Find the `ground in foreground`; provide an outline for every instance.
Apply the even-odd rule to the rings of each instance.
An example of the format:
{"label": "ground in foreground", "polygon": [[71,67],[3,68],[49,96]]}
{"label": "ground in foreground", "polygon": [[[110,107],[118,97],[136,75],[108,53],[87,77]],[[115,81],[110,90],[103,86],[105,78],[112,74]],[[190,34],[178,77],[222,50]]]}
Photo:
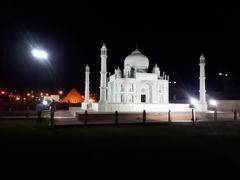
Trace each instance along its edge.
{"label": "ground in foreground", "polygon": [[193,177],[202,176],[220,177],[227,176],[227,177],[236,176],[240,165],[240,122],[206,122],[198,124],[194,127],[190,124],[177,123],[172,125],[165,124],[143,125],[94,126],[59,128],[49,129],[46,120],[41,123],[36,123],[35,120],[0,120],[0,143],[1,163],[6,171],[17,172],[22,175],[34,172],[42,175],[46,173],[51,173],[57,175],[96,175],[96,171],[102,174],[119,174],[131,173],[138,177],[143,175],[174,176],[189,175]]}

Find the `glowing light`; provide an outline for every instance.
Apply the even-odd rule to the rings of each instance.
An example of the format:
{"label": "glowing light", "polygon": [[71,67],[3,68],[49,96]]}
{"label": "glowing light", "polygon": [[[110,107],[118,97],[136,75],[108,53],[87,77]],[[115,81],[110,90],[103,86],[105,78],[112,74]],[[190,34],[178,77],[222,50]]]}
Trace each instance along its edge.
{"label": "glowing light", "polygon": [[20,100],[20,97],[16,97],[15,100],[18,101]]}
{"label": "glowing light", "polygon": [[63,91],[59,91],[59,94],[62,95],[63,93]]}
{"label": "glowing light", "polygon": [[40,96],[43,97],[43,93],[40,93]]}
{"label": "glowing light", "polygon": [[28,93],[27,92],[27,96],[30,96],[32,94]]}
{"label": "glowing light", "polygon": [[46,51],[38,49],[33,49],[31,52],[34,57],[41,60],[44,59],[42,60],[47,60],[48,58],[48,53]]}
{"label": "glowing light", "polygon": [[210,101],[209,99],[209,104],[213,106],[217,106],[217,101],[213,99],[211,99]]}
{"label": "glowing light", "polygon": [[1,95],[2,93],[3,95],[7,93],[3,91],[1,91]]}
{"label": "glowing light", "polygon": [[225,76],[228,76],[228,74],[225,74]]}
{"label": "glowing light", "polygon": [[49,96],[48,92],[47,94],[46,92],[46,96]]}
{"label": "glowing light", "polygon": [[43,99],[42,104],[46,106],[48,103],[45,99],[44,101]]}
{"label": "glowing light", "polygon": [[23,100],[26,100],[26,98],[23,98]]}
{"label": "glowing light", "polygon": [[190,103],[196,107],[198,104],[198,100],[195,98],[190,98]]}
{"label": "glowing light", "polygon": [[94,101],[91,97],[89,100],[90,103],[93,103]]}
{"label": "glowing light", "polygon": [[220,76],[222,76],[222,73],[219,73]]}
{"label": "glowing light", "polygon": [[34,95],[30,96],[33,98],[34,98]]}

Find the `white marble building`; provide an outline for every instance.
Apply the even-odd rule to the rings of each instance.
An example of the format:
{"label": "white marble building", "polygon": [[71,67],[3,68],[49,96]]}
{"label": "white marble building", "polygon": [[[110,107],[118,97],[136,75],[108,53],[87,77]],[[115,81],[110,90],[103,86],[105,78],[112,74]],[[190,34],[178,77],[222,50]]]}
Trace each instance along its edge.
{"label": "white marble building", "polygon": [[160,71],[156,64],[151,73],[148,73],[149,63],[148,58],[137,49],[130,54],[130,55],[125,58],[123,72],[119,68],[115,69],[115,74],[111,75],[107,84],[107,102],[110,103],[150,103],[167,104],[169,99],[169,87],[168,76]]}
{"label": "white marble building", "polygon": [[[101,49],[101,54],[100,89],[100,99],[98,103],[93,103],[91,105],[88,101],[89,95],[89,66],[86,67],[85,97],[87,97],[82,105],[82,109],[88,109],[90,108],[98,112],[111,112],[115,111],[126,112],[139,112],[144,110],[153,112],[173,110],[171,111],[189,111],[189,104],[173,104],[169,103],[169,77],[165,73],[160,70],[156,63],[152,70],[149,70],[149,59],[142,53],[136,48],[132,53],[125,58],[124,63],[124,69],[122,70],[118,67],[113,74],[107,77],[107,49],[104,44]],[[204,65],[202,65],[203,59],[201,59],[200,62],[201,73],[200,78],[200,90],[201,102],[205,103],[205,74],[203,73]]]}

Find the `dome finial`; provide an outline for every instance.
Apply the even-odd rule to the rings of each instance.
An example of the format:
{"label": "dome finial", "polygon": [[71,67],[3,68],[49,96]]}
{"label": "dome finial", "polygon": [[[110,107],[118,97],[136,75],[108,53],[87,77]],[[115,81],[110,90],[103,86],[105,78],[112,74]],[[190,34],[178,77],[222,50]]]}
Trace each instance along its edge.
{"label": "dome finial", "polygon": [[106,47],[105,43],[103,43],[102,48],[102,49],[106,49]]}
{"label": "dome finial", "polygon": [[200,59],[200,63],[205,63],[205,58],[203,54],[204,53],[202,53],[199,59]]}

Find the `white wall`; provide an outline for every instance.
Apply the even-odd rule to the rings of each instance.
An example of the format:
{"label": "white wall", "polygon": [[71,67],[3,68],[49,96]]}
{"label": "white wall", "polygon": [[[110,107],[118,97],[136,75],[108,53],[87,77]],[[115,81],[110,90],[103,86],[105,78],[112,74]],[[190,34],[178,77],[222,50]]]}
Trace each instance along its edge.
{"label": "white wall", "polygon": [[[133,103],[123,103],[125,104],[119,103],[109,103],[107,104],[106,105],[106,112],[113,112],[117,110],[117,111],[122,112],[141,112],[144,110],[146,110],[146,112],[166,112],[170,110],[174,112],[188,112],[192,110],[189,108],[189,104],[151,104],[141,103],[137,104]],[[96,108],[93,109],[96,110]]]}
{"label": "white wall", "polygon": [[[217,100],[218,105],[217,106],[217,110],[220,111],[233,111],[235,109],[239,111],[240,111],[240,100]],[[210,106],[209,107],[210,109]]]}

